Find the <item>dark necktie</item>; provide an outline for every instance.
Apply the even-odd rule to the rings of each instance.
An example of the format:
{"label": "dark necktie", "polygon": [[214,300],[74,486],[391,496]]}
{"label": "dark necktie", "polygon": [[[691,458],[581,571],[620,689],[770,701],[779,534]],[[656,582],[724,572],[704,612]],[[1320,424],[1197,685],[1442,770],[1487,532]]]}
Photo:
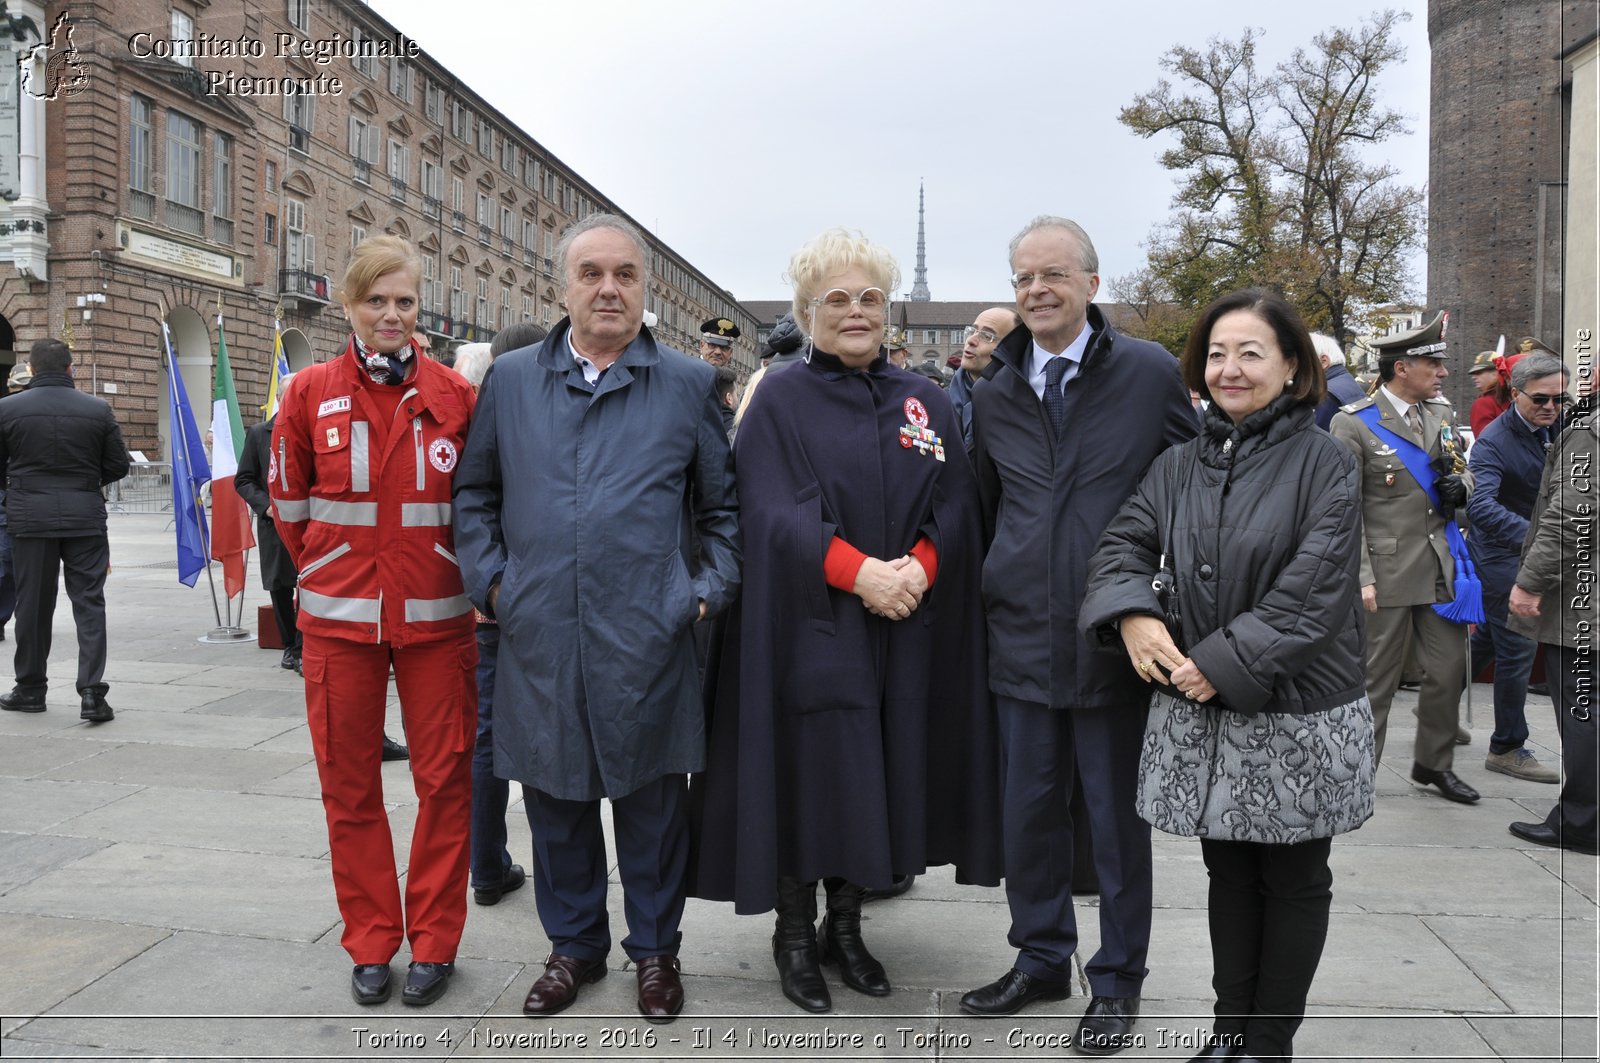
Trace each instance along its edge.
{"label": "dark necktie", "polygon": [[1065,406],[1061,383],[1070,363],[1065,356],[1057,356],[1047,361],[1043,402],[1048,417],[1057,438],[1061,434],[1065,421]]}

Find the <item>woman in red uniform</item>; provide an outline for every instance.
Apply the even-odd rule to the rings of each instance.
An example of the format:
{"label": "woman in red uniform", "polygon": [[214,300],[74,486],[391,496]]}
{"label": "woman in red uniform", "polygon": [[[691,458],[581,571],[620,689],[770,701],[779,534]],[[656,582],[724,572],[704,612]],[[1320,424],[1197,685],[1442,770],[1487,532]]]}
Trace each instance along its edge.
{"label": "woman in red uniform", "polygon": [[[473,406],[472,390],[461,377],[421,354],[411,342],[418,311],[421,261],[408,242],[385,235],[358,244],[338,288],[353,334],[341,356],[299,372],[277,417],[269,477],[278,530],[297,567],[308,719],[329,830],[334,886],[345,927],[341,941],[354,962],[351,993],[358,1004],[378,1004],[390,996],[390,960],[408,938],[413,962],[401,997],[406,1005],[430,1005],[445,992],[465,919],[469,841],[470,763],[476,719],[474,619],[453,554],[451,484]],[[382,789],[380,749],[391,665],[411,748],[411,774],[419,801],[402,906]]]}

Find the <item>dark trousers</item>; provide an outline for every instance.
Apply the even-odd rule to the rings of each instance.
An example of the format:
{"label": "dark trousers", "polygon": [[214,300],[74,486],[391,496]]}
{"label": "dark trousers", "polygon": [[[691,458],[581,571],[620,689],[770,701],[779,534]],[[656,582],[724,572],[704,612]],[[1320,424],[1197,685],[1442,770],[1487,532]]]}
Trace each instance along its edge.
{"label": "dark trousers", "polygon": [[1595,845],[1600,839],[1600,796],[1597,785],[1600,780],[1600,732],[1597,728],[1596,670],[1597,654],[1592,641],[1584,651],[1571,647],[1543,644],[1545,669],[1561,737],[1564,778],[1558,801],[1545,821],[1565,839],[1576,839],[1585,846]]}
{"label": "dark trousers", "polygon": [[299,654],[302,649],[302,636],[297,624],[297,611],[295,603],[295,587],[273,588],[269,590],[276,623],[285,649]]}
{"label": "dark trousers", "polygon": [[[607,863],[599,801],[571,801],[555,798],[531,786],[523,785],[524,802],[532,834],[536,909],[555,952],[591,961],[605,958],[611,945],[607,905]],[[626,954],[633,959],[678,953],[689,849],[685,775],[666,775],[611,803],[628,934],[621,943]]]}
{"label": "dark trousers", "polygon": [[[16,598],[15,572],[12,557],[11,540],[6,527],[0,527],[0,635],[3,635],[4,627],[12,618],[15,612]],[[3,493],[0,493],[0,505],[3,505]]]}
{"label": "dark trousers", "polygon": [[1012,921],[1008,941],[1019,950],[1015,968],[1033,977],[1054,982],[1068,981],[1078,937],[1071,892],[1075,823],[1069,810],[1076,776],[1081,777],[1100,889],[1100,948],[1084,967],[1094,996],[1138,997],[1145,975],[1152,914],[1152,865],[1150,828],[1135,812],[1138,765],[1145,713],[1137,707],[1059,709],[1003,697],[996,698],[1002,751],[1004,882]]}
{"label": "dark trousers", "polygon": [[1525,709],[1531,667],[1537,648],[1535,641],[1507,628],[1509,592],[1501,593],[1486,586],[1483,591],[1486,622],[1476,626],[1470,642],[1471,674],[1475,677],[1492,662],[1495,667],[1493,686],[1495,730],[1489,741],[1490,753],[1501,754],[1523,747],[1529,735]]}
{"label": "dark trousers", "polygon": [[1210,878],[1208,911],[1216,996],[1214,1034],[1219,1041],[1260,1060],[1291,1059],[1293,1037],[1303,1019],[1306,1002],[1326,939],[1331,901],[1330,838],[1289,845],[1201,840],[1202,855]]}
{"label": "dark trousers", "polygon": [[108,687],[103,681],[107,652],[104,588],[110,560],[108,538],[103,534],[66,538],[15,536],[12,543],[16,573],[15,676],[18,689],[43,693],[47,687],[47,664],[52,642],[52,624],[57,597],[58,573],[63,573],[77,628],[78,652],[77,692],[105,694]]}
{"label": "dark trousers", "polygon": [[496,625],[479,624],[476,635],[479,652],[477,672],[478,698],[477,728],[472,763],[471,882],[474,889],[491,889],[499,886],[512,862],[507,846],[506,813],[509,798],[509,782],[494,775],[493,756],[492,710],[500,632]]}

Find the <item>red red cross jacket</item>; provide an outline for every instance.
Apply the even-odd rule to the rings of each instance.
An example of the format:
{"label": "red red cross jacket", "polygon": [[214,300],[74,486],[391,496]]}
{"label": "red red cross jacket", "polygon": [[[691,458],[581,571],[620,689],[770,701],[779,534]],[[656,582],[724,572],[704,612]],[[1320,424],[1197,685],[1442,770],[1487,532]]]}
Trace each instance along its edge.
{"label": "red red cross jacket", "polygon": [[456,373],[418,353],[413,378],[401,385],[375,385],[358,364],[352,343],[337,359],[298,372],[281,404],[273,435],[269,480],[276,527],[299,572],[299,624],[304,632],[363,642],[387,641],[396,646],[460,636],[473,630],[473,617],[453,549],[451,483],[465,442],[474,399],[470,385]]}

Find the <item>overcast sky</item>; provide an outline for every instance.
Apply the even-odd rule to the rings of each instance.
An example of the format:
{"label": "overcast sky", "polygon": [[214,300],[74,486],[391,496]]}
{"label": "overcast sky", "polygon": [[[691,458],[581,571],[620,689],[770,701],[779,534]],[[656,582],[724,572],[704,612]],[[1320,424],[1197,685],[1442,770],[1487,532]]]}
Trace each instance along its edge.
{"label": "overcast sky", "polygon": [[[1009,299],[1005,246],[1012,234],[1036,213],[1066,214],[1082,223],[1095,240],[1104,279],[1138,268],[1151,227],[1167,217],[1174,183],[1157,156],[1171,141],[1138,139],[1117,122],[1118,110],[1158,83],[1160,56],[1177,42],[1199,47],[1212,36],[1236,37],[1246,25],[1264,30],[1260,66],[1269,68],[1325,28],[1354,26],[1377,6],[1252,0],[1013,0],[1003,5],[960,0],[816,0],[785,5],[733,0],[473,3],[470,16],[435,0],[368,0],[376,11],[645,226],[740,299],[787,298],[783,271],[793,250],[830,225],[857,227],[895,252],[909,290],[915,265],[918,181],[926,184],[928,281],[934,299]],[[1414,16],[1399,31],[1408,59],[1379,81],[1380,99],[1410,115],[1412,132],[1382,149],[1412,185],[1426,183],[1429,67],[1424,0],[1403,0],[1392,5]],[[1420,255],[1414,267],[1418,296],[1424,283]]]}

